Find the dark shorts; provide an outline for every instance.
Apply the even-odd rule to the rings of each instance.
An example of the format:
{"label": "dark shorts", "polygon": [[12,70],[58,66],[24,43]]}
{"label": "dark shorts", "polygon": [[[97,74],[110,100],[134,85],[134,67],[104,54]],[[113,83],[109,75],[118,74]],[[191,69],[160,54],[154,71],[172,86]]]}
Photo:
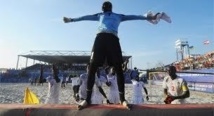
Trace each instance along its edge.
{"label": "dark shorts", "polygon": [[96,36],[92,51],[91,56],[90,62],[93,64],[100,66],[104,66],[103,65],[106,61],[109,66],[121,65],[123,61],[122,56],[121,45],[120,47],[119,39],[118,37],[112,34],[108,33],[100,33]]}

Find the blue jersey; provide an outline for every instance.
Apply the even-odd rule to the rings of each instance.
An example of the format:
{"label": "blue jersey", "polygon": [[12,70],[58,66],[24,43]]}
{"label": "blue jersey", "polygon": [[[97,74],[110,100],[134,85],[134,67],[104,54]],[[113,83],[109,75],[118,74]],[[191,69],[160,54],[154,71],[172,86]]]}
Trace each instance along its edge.
{"label": "blue jersey", "polygon": [[118,29],[120,22],[131,20],[146,20],[146,17],[141,15],[128,15],[118,14],[111,12],[105,12],[103,13],[99,13],[92,15],[88,15],[77,18],[73,18],[73,22],[85,20],[94,21],[99,21],[98,29],[98,33],[106,32],[107,33],[112,33],[116,35],[117,35],[118,31]]}

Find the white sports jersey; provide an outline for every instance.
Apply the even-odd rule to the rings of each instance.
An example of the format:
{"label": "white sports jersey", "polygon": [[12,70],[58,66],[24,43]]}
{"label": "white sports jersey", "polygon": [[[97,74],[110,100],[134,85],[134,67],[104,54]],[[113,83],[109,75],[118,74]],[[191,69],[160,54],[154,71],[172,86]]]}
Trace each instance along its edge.
{"label": "white sports jersey", "polygon": [[[85,90],[87,90],[87,86],[88,74],[86,73],[80,75],[79,83],[80,87],[79,90],[79,94],[80,98],[86,99],[87,95],[87,91]],[[94,93],[93,95],[94,91],[98,91],[93,89],[95,88],[96,90],[98,86],[101,86],[101,82],[97,80],[99,79],[95,78],[95,85],[97,85],[93,87],[92,94],[92,98],[94,94],[95,95]],[[100,95],[100,92],[99,93]]]}
{"label": "white sports jersey", "polygon": [[[183,89],[182,88],[183,84],[185,84],[185,80],[182,79],[184,78],[177,77],[176,79],[172,80],[170,76],[166,76],[164,79],[163,84],[163,88],[166,89],[167,89],[168,94],[174,96],[178,96],[182,94],[183,93]],[[172,100],[171,104],[179,104],[184,103],[184,99],[177,99],[173,101]]]}
{"label": "white sports jersey", "polygon": [[79,79],[81,78],[77,77],[73,77],[72,79],[71,77],[72,82],[72,86],[80,85],[79,84]]}
{"label": "white sports jersey", "polygon": [[108,82],[111,82],[111,86],[109,87],[110,91],[118,91],[117,77],[116,75],[107,75]]}
{"label": "white sports jersey", "polygon": [[49,77],[49,79],[47,79],[48,83],[48,93],[47,98],[45,102],[47,104],[58,104],[59,102],[59,98],[60,92],[59,94],[61,86],[61,85],[60,81],[59,83],[56,83],[55,79],[53,77]]}
{"label": "white sports jersey", "polygon": [[101,83],[102,85],[102,83],[106,83],[107,82],[107,78],[105,77],[100,75],[100,78],[99,79]]}
{"label": "white sports jersey", "polygon": [[142,90],[144,86],[144,83],[141,81],[131,80],[132,82],[133,89],[132,100],[133,104],[140,104],[144,102],[143,97]]}
{"label": "white sports jersey", "polygon": [[120,103],[119,94],[118,86],[117,81],[117,76],[115,75],[109,75],[111,74],[107,75],[108,82],[111,82],[111,85],[109,87],[108,98],[110,102],[115,104]]}

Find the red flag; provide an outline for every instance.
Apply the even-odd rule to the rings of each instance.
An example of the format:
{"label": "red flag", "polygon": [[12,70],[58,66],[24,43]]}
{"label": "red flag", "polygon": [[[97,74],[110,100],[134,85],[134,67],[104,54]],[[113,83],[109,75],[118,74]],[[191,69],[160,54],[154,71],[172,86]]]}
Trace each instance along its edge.
{"label": "red flag", "polygon": [[205,45],[210,43],[210,41],[208,40],[206,40],[203,42]]}

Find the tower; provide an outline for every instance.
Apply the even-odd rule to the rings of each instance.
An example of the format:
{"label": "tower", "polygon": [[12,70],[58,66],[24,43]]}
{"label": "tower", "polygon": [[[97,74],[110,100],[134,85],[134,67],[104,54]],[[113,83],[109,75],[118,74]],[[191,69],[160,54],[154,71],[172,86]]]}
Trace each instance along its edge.
{"label": "tower", "polygon": [[175,42],[176,54],[177,61],[182,60],[186,57],[190,57],[190,53],[188,41],[183,41],[179,39]]}

